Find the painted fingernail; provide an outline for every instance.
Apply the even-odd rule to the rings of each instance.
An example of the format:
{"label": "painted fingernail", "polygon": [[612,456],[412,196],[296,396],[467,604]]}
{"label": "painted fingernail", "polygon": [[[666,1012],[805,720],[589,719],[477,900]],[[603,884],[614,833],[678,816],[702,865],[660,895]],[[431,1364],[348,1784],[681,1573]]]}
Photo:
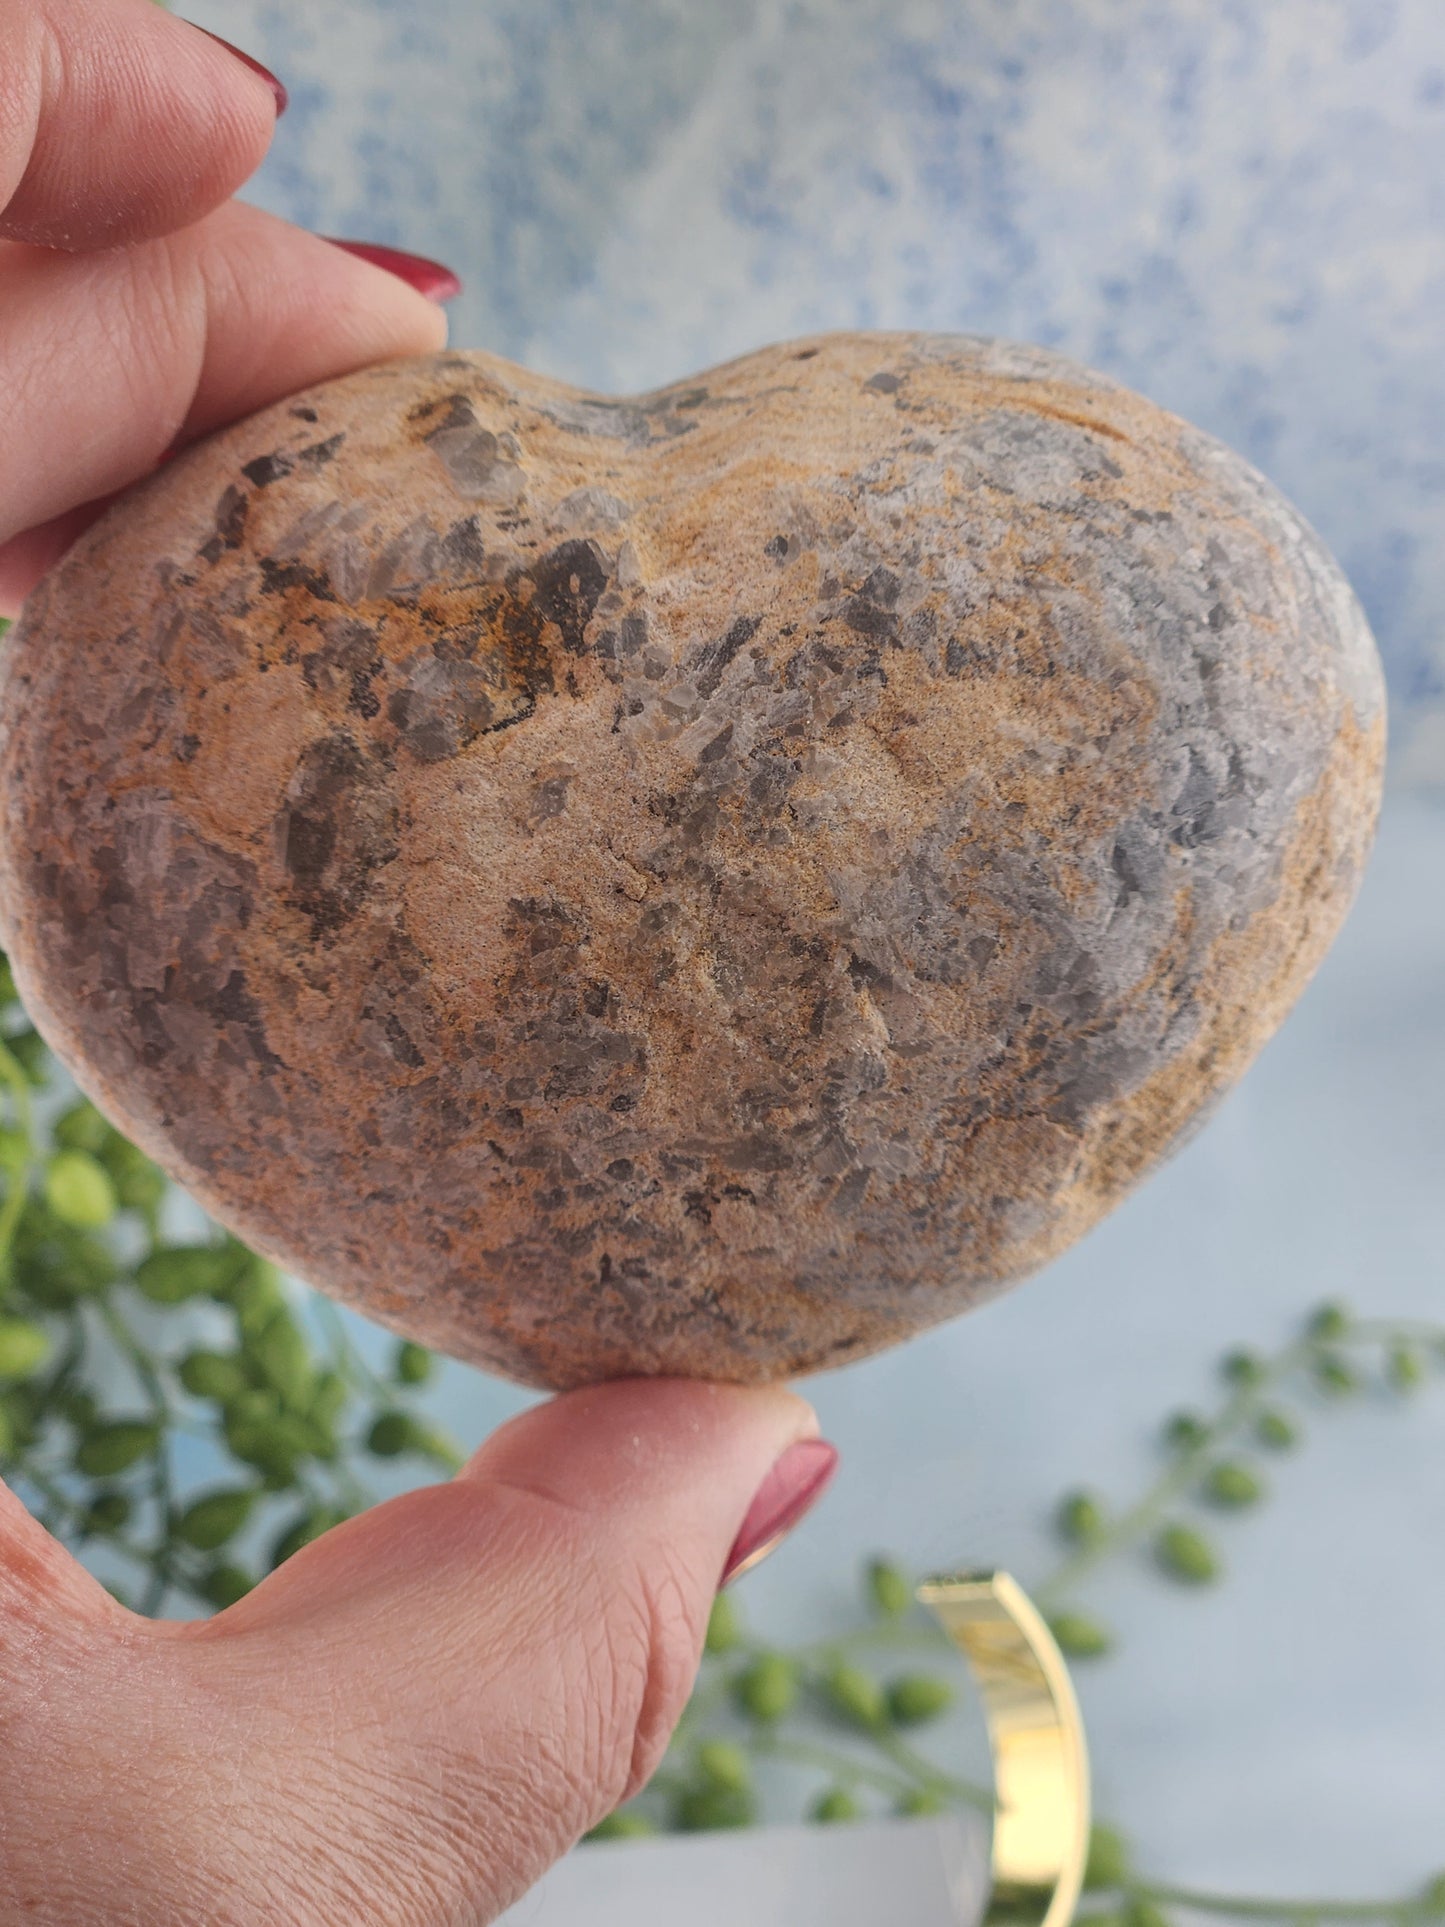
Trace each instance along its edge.
{"label": "painted fingernail", "polygon": [[434,303],[442,304],[462,292],[462,282],[449,268],[432,260],[385,246],[325,236],[331,244],[400,278]]}
{"label": "painted fingernail", "polygon": [[267,68],[253,57],[221,36],[203,28],[197,29],[223,47],[247,67],[266,81],[275,98],[277,119],[284,114],[289,103],[289,96],[283,83]]}
{"label": "painted fingernail", "polygon": [[762,1562],[800,1521],[828,1486],[840,1457],[835,1446],[821,1439],[808,1439],[791,1445],[773,1466],[754,1497],[727,1560],[719,1583],[722,1587]]}

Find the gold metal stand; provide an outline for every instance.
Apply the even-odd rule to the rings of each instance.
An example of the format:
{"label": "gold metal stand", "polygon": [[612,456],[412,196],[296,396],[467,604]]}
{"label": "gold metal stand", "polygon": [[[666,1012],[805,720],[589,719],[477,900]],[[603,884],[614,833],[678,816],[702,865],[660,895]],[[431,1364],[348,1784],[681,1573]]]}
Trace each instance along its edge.
{"label": "gold metal stand", "polygon": [[991,1862],[992,1895],[982,1927],[1069,1927],[1082,1891],[1090,1832],[1089,1768],[1082,1719],[1064,1658],[1040,1613],[1009,1574],[997,1572],[934,1578],[918,1588],[918,1599],[935,1613],[968,1662],[984,1704],[993,1756],[996,1802]]}

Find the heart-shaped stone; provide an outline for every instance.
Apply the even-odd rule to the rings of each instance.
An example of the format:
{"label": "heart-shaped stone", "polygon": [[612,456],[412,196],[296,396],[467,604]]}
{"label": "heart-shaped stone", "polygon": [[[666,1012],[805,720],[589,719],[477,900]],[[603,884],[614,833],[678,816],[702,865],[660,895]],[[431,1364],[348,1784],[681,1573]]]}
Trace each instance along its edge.
{"label": "heart-shaped stone", "polygon": [[871,333],[790,342],[630,401],[584,393],[480,353],[377,366],[276,407],[197,446],[114,507],[38,590],[4,652],[1,880],[6,945],[36,1021],[99,1104],[224,1221],[296,1272],[416,1338],[534,1384],[560,1386],[631,1371],[766,1379],[854,1358],[964,1309],[1063,1250],[1171,1148],[1252,1059],[1321,958],[1354,892],[1376,813],[1384,730],[1379,665],[1359,607],[1318,538],[1243,460],[1138,396],[1042,351],[973,338]]}

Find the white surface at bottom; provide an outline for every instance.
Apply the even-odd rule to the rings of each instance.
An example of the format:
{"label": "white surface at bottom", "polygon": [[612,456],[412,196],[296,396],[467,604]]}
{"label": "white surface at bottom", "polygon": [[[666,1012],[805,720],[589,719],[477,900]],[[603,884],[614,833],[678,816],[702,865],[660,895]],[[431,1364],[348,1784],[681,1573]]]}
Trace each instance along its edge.
{"label": "white surface at bottom", "polygon": [[503,1917],[497,1927],[675,1927],[682,1921],[693,1927],[785,1927],[976,1927],[987,1896],[988,1829],[976,1815],[965,1815],[820,1827],[782,1827],[580,1847]]}

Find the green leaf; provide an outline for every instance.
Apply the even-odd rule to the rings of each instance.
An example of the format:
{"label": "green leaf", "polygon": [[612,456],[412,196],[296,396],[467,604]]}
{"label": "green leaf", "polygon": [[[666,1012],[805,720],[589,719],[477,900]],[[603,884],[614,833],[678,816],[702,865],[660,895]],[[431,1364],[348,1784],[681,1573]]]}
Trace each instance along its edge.
{"label": "green leaf", "polygon": [[226,1275],[213,1294],[235,1308],[243,1336],[249,1337],[263,1329],[277,1309],[285,1305],[285,1300],[276,1268],[234,1241],[225,1251]]}
{"label": "green leaf", "polygon": [[0,1407],[4,1412],[8,1443],[5,1448],[7,1452],[22,1450],[34,1442],[40,1430],[43,1414],[43,1409],[38,1390],[32,1382],[14,1383],[0,1391]]}
{"label": "green leaf", "polygon": [[1203,1535],[1189,1527],[1176,1524],[1166,1527],[1159,1535],[1155,1544],[1156,1559],[1160,1566],[1169,1576],[1188,1584],[1201,1585],[1210,1583],[1220,1575],[1221,1565],[1213,1548]]}
{"label": "green leaf", "polygon": [[316,1431],[305,1420],[292,1413],[281,1413],[266,1428],[270,1450],[274,1457],[274,1466],[262,1465],[262,1469],[273,1489],[282,1489],[295,1482],[297,1466],[306,1459],[315,1457]]}
{"label": "green leaf", "polygon": [[1143,1896],[1135,1895],[1128,1900],[1124,1910],[1125,1927],[1170,1927],[1169,1916],[1153,1901]]}
{"label": "green leaf", "polygon": [[1096,1824],[1091,1831],[1087,1864],[1084,1882],[1085,1891],[1092,1892],[1117,1888],[1130,1877],[1130,1855],[1126,1841],[1118,1831],[1106,1825]]}
{"label": "green leaf", "polygon": [[93,1393],[82,1387],[70,1387],[60,1393],[55,1399],[55,1410],[80,1433],[90,1430],[95,1424],[98,1416],[98,1403]]}
{"label": "green leaf", "polygon": [[116,1420],[96,1426],[82,1437],[75,1454],[75,1465],[80,1472],[91,1477],[112,1477],[124,1472],[157,1449],[160,1434],[158,1425],[152,1421]]}
{"label": "green leaf", "polygon": [[607,1816],[582,1837],[585,1843],[632,1839],[653,1836],[657,1831],[656,1825],[642,1814],[623,1811],[617,1811]]}
{"label": "green leaf", "polygon": [[102,1240],[63,1226],[41,1205],[47,1221],[44,1241],[32,1241],[22,1234],[34,1227],[34,1220],[17,1235],[15,1277],[29,1299],[48,1309],[67,1310],[81,1297],[104,1289],[121,1275],[116,1256]]}
{"label": "green leaf", "polygon": [[337,1508],[308,1508],[295,1517],[273,1542],[270,1556],[272,1570],[283,1564],[306,1545],[319,1538],[347,1516]]}
{"label": "green leaf", "polygon": [[247,1383],[244,1390],[225,1402],[225,1419],[228,1424],[266,1429],[278,1418],[280,1408],[274,1392]]}
{"label": "green leaf", "polygon": [[245,1339],[244,1355],[253,1363],[263,1380],[275,1390],[284,1408],[304,1407],[313,1389],[310,1348],[298,1324],[284,1305],[278,1305],[260,1329]]}
{"label": "green leaf", "polygon": [[734,1693],[740,1710],[748,1717],[764,1723],[773,1723],[785,1717],[797,1702],[799,1688],[798,1670],[794,1661],[779,1653],[760,1654],[735,1681]]}
{"label": "green leaf", "polygon": [[838,1662],[829,1669],[822,1684],[823,1695],[831,1710],[848,1724],[874,1732],[886,1723],[887,1701],[882,1687],[877,1681],[860,1669],[845,1662]]}
{"label": "green leaf", "polygon": [[217,1489],[194,1500],[181,1512],[174,1526],[175,1535],[184,1543],[204,1552],[217,1551],[245,1527],[250,1517],[258,1495],[255,1488],[236,1488]]}
{"label": "green leaf", "polygon": [[94,1106],[83,1099],[69,1108],[56,1119],[52,1127],[52,1134],[57,1145],[63,1148],[81,1150],[95,1156],[104,1147],[110,1128],[106,1120]]}
{"label": "green leaf", "polygon": [[1239,1387],[1249,1387],[1259,1385],[1266,1378],[1267,1368],[1264,1362],[1257,1354],[1245,1349],[1238,1349],[1227,1354],[1221,1362],[1220,1371],[1227,1382]]}
{"label": "green leaf", "polygon": [[756,1816],[755,1798],[749,1791],[730,1791],[710,1786],[690,1788],[680,1796],[674,1808],[674,1822],[679,1830],[687,1832],[744,1828],[752,1824]]}
{"label": "green leaf", "polygon": [[861,1816],[861,1809],[857,1800],[851,1792],[842,1786],[834,1786],[827,1789],[816,1798],[809,1810],[809,1818],[817,1824],[836,1824],[857,1821]]}
{"label": "green leaf", "polygon": [[299,1463],[311,1455],[312,1436],[301,1420],[290,1414],[272,1413],[263,1417],[250,1414],[249,1401],[259,1395],[248,1394],[241,1400],[227,1408],[223,1422],[224,1435],[233,1455],[261,1472],[270,1490],[283,1490],[294,1484]]}
{"label": "green leaf", "polygon": [[43,1039],[32,1029],[4,1038],[5,1045],[11,1055],[20,1066],[29,1085],[36,1089],[45,1089],[53,1070],[53,1061]]}
{"label": "green leaf", "polygon": [[298,1437],[303,1440],[306,1454],[320,1462],[331,1463],[336,1461],[340,1454],[340,1443],[333,1431],[320,1425],[307,1414],[292,1414]]}
{"label": "green leaf", "polygon": [[1340,1301],[1325,1301],[1310,1314],[1305,1327],[1307,1335],[1315,1339],[1328,1342],[1338,1341],[1345,1336],[1350,1326],[1351,1318],[1349,1307]]}
{"label": "green leaf", "polygon": [[202,1579],[199,1590],[202,1597],[220,1611],[242,1599],[253,1588],[255,1581],[242,1566],[231,1563],[218,1563],[210,1568]]}
{"label": "green leaf", "polygon": [[1112,1650],[1113,1638],[1107,1628],[1089,1616],[1076,1612],[1062,1612],[1051,1617],[1048,1623],[1055,1639],[1061,1650],[1070,1658],[1083,1659],[1100,1657]]}
{"label": "green leaf", "polygon": [[894,1812],[900,1817],[921,1817],[938,1815],[946,1811],[946,1804],[940,1795],[931,1789],[922,1787],[911,1789],[899,1797],[894,1806]]}
{"label": "green leaf", "polygon": [[311,1422],[329,1434],[344,1411],[351,1394],[344,1376],[334,1369],[326,1369],[317,1374],[306,1415]]}
{"label": "green leaf", "polygon": [[750,1763],[742,1747],[728,1740],[714,1739],[703,1743],[697,1748],[696,1763],[700,1780],[711,1787],[729,1792],[747,1790],[753,1784]]}
{"label": "green leaf", "polygon": [[1080,1547],[1098,1544],[1108,1528],[1103,1503],[1094,1494],[1080,1490],[1066,1495],[1059,1505],[1056,1515],[1056,1526],[1060,1535],[1066,1542]]}
{"label": "green leaf", "polygon": [[103,1490],[97,1492],[83,1515],[82,1528],[87,1534],[106,1535],[122,1530],[129,1522],[132,1512],[131,1499],[121,1490]]}
{"label": "green leaf", "polygon": [[202,1245],[177,1245],[155,1249],[136,1267],[135,1282],[138,1290],[150,1303],[171,1306],[211,1293],[223,1271],[222,1254],[214,1247]]}
{"label": "green leaf", "polygon": [[711,1610],[704,1645],[705,1653],[714,1656],[724,1654],[736,1648],[742,1640],[742,1621],[736,1602],[725,1592],[715,1598]]}
{"label": "green leaf", "polygon": [[393,1362],[393,1375],[399,1383],[410,1386],[424,1385],[433,1375],[435,1364],[433,1356],[427,1349],[410,1341],[403,1341],[398,1345]]}
{"label": "green leaf", "polygon": [[1340,1354],[1326,1352],[1315,1361],[1314,1376],[1317,1384],[1322,1391],[1332,1396],[1344,1396],[1359,1390],[1359,1378],[1355,1370]]}
{"label": "green leaf", "polygon": [[1175,1450],[1186,1451],[1194,1449],[1201,1445],[1209,1435],[1209,1427],[1201,1417],[1193,1412],[1181,1410],[1172,1415],[1165,1425],[1164,1435],[1166,1444]]}
{"label": "green leaf", "polygon": [[1411,1345],[1401,1344],[1391,1349],[1387,1363],[1386,1370],[1388,1382],[1396,1391],[1411,1392],[1422,1383],[1425,1375],[1424,1361],[1418,1349]]}
{"label": "green leaf", "polygon": [[1445,1870],[1430,1879],[1421,1893],[1419,1904],[1426,1916],[1432,1918],[1438,1917],[1445,1918]]}
{"label": "green leaf", "polygon": [[82,1229],[95,1229],[108,1224],[115,1214],[118,1202],[110,1177],[99,1162],[87,1152],[76,1150],[61,1150],[50,1159],[45,1172],[45,1196],[51,1210],[63,1223]]}
{"label": "green leaf", "polygon": [[954,1687],[946,1680],[932,1675],[912,1674],[899,1677],[890,1682],[886,1690],[886,1702],[889,1716],[897,1724],[905,1726],[921,1725],[938,1718],[952,1706],[956,1697]]}
{"label": "green leaf", "polygon": [[1278,1408],[1270,1408],[1260,1413],[1255,1428],[1256,1436],[1261,1444],[1271,1450],[1282,1451],[1291,1449],[1298,1444],[1300,1436],[1299,1426],[1291,1415]]}
{"label": "green leaf", "polygon": [[155,1209],[164,1195],[168,1181],[162,1171],[141,1151],[118,1132],[109,1129],[104,1142],[97,1154],[111,1178],[121,1205],[126,1208],[148,1211]]}
{"label": "green leaf", "polygon": [[31,1140],[25,1132],[11,1127],[0,1128],[0,1169],[12,1182],[25,1172],[32,1159],[33,1152]]}
{"label": "green leaf", "polygon": [[897,1565],[883,1558],[876,1558],[869,1563],[866,1572],[866,1589],[869,1602],[878,1615],[885,1619],[897,1619],[908,1613],[914,1604],[914,1592],[905,1574]]}
{"label": "green leaf", "polygon": [[184,1389],[193,1396],[224,1404],[236,1399],[249,1388],[249,1381],[239,1356],[201,1348],[189,1352],[178,1364],[177,1375]]}
{"label": "green leaf", "polygon": [[398,1409],[381,1413],[374,1419],[366,1438],[367,1449],[378,1457],[388,1458],[423,1449],[427,1438],[426,1430],[409,1414]]}
{"label": "green leaf", "polygon": [[1265,1495],[1265,1485],[1259,1474],[1246,1464],[1236,1461],[1224,1461],[1211,1468],[1203,1484],[1203,1494],[1210,1503],[1232,1509],[1243,1509],[1257,1504]]}
{"label": "green leaf", "polygon": [[0,1379],[8,1380],[29,1378],[45,1363],[51,1352],[51,1339],[43,1328],[27,1320],[0,1317]]}

